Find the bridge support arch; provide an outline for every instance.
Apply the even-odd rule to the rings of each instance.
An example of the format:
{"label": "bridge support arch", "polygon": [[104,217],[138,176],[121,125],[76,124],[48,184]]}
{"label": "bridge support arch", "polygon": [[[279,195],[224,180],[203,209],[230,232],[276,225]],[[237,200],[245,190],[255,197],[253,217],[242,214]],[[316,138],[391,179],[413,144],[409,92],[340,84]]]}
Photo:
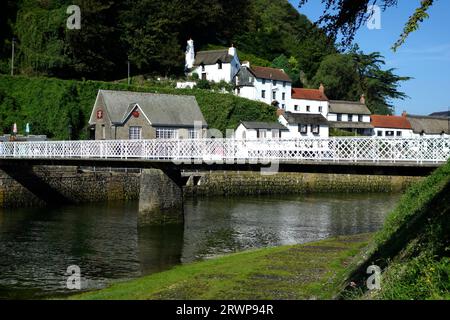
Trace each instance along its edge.
{"label": "bridge support arch", "polygon": [[141,179],[138,222],[139,226],[169,224],[180,224],[184,223],[183,199],[183,195],[181,171],[177,170],[168,170],[164,171],[157,169],[142,169]]}

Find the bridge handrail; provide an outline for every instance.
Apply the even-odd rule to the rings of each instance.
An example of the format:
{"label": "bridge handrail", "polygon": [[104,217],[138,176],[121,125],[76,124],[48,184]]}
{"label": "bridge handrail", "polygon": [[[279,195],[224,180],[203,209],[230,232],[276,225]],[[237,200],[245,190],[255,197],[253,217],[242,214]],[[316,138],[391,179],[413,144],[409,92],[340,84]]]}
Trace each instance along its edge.
{"label": "bridge handrail", "polygon": [[255,140],[221,139],[186,139],[142,140],[107,140],[85,141],[53,141],[31,142],[6,142],[0,143],[0,158],[7,159],[123,159],[164,160],[180,161],[185,160],[218,161],[243,160],[250,161],[317,161],[386,162],[395,163],[399,162],[434,163],[446,162],[450,157],[450,138],[442,137],[398,138],[362,137],[333,137],[329,138],[273,139]]}

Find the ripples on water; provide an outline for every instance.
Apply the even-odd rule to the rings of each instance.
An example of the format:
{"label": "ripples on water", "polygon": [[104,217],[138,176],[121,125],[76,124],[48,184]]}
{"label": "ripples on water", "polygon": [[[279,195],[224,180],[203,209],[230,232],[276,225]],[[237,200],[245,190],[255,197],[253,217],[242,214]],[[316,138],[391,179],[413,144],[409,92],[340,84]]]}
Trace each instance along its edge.
{"label": "ripples on water", "polygon": [[381,227],[387,213],[395,206],[400,196],[383,194],[369,195],[329,195],[270,197],[219,198],[188,200],[185,206],[186,226],[154,227],[137,228],[137,203],[98,204],[57,208],[6,210],[0,211],[0,298],[37,298],[52,295],[66,294],[67,267],[71,265],[80,266],[85,286],[89,289],[101,288],[114,281],[130,279],[168,269],[175,265],[213,256],[253,248],[304,243],[338,235],[345,235],[377,231]]}

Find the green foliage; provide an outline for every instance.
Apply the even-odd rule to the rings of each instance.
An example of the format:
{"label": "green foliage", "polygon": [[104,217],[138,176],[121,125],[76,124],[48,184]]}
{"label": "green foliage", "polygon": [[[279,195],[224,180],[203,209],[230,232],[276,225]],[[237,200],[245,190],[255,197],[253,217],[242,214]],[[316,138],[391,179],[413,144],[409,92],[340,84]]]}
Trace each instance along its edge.
{"label": "green foliage", "polygon": [[355,101],[359,100],[361,94],[365,94],[367,107],[375,114],[391,114],[394,112],[392,103],[392,99],[403,99],[407,98],[406,94],[399,91],[400,82],[412,79],[408,77],[397,76],[394,69],[383,70],[384,58],[381,54],[377,52],[366,54],[359,50],[358,46],[355,46],[348,54],[335,54],[327,56],[322,62],[313,80],[313,87],[317,88],[322,82],[326,89],[326,93],[329,98],[335,100],[346,100]]}
{"label": "green foliage", "polygon": [[17,121],[20,131],[28,121],[31,125],[33,134],[45,134],[54,139],[67,139],[69,123],[73,128],[73,139],[87,138],[87,124],[99,89],[114,90],[123,90],[186,95],[191,95],[195,96],[210,128],[220,129],[224,134],[226,129],[235,129],[241,120],[246,121],[276,121],[275,109],[266,104],[237,97],[231,94],[217,93],[205,90],[195,89],[178,90],[174,88],[158,86],[154,83],[150,86],[129,86],[125,84],[90,81],[72,81],[47,78],[35,78],[0,76],[0,118],[4,124],[4,131],[8,132],[10,124]]}
{"label": "green foliage", "polygon": [[369,295],[373,298],[384,299],[450,299],[450,293],[450,171],[450,162],[435,171],[431,176],[409,189],[400,202],[398,206],[388,217],[382,230],[377,233],[363,263],[352,274],[356,276],[363,273],[366,267],[374,262],[384,270],[382,276],[381,291]]}
{"label": "green foliage", "polygon": [[211,89],[211,85],[209,81],[205,80],[204,81],[203,79],[198,81],[195,87],[198,89],[202,89],[207,90]]}
{"label": "green foliage", "polygon": [[292,85],[295,87],[302,86],[300,79],[300,75],[299,64],[297,60],[293,55],[289,59],[283,54],[278,57],[274,59],[271,66],[275,68],[282,69],[287,73],[293,82]]}
{"label": "green foliage", "polygon": [[330,128],[330,137],[352,137],[359,136],[355,133],[354,133],[347,131],[339,129],[334,128]]}

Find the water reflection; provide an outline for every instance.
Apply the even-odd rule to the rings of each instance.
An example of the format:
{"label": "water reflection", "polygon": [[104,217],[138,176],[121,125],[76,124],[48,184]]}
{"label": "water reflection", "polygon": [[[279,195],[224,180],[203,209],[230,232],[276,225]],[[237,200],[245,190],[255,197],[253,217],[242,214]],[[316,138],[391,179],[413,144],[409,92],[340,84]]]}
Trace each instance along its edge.
{"label": "water reflection", "polygon": [[0,210],[0,298],[37,298],[42,296],[67,293],[65,287],[67,266],[78,265],[89,289],[101,288],[116,280],[125,280],[168,269],[175,265],[211,256],[252,248],[309,242],[331,236],[375,231],[381,226],[386,214],[395,204],[400,196],[376,195],[325,195],[321,196],[221,198],[194,200],[188,200],[185,206],[185,226],[149,227],[137,228],[137,203],[100,205],[71,206],[59,208]]}

